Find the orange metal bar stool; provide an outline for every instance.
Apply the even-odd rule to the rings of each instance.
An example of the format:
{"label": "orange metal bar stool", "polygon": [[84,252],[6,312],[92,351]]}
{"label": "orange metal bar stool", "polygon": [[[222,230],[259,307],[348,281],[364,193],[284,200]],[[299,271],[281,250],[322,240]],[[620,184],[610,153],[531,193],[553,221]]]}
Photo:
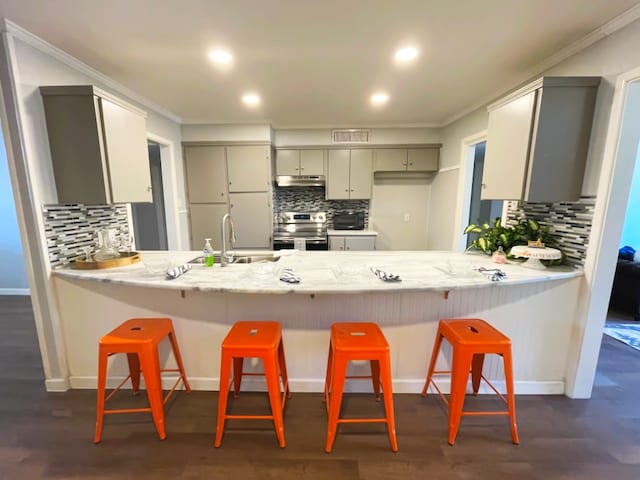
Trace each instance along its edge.
{"label": "orange metal bar stool", "polygon": [[[445,319],[440,320],[425,384],[421,395],[426,396],[428,385],[432,384],[449,409],[449,433],[448,444],[453,445],[457,435],[462,416],[489,415],[509,415],[513,444],[519,444],[515,415],[515,403],[512,368],[511,343],[510,339],[482,319]],[[473,393],[477,395],[481,380],[485,381],[492,389],[508,406],[507,411],[480,411],[466,412],[462,410],[470,371],[471,370]],[[497,354],[503,357],[507,399],[482,375],[482,371],[485,354]],[[435,371],[435,365],[443,337],[453,346],[453,362],[451,371]],[[451,390],[450,401],[448,401],[433,379],[433,374],[451,374]]]}
{"label": "orange metal bar stool", "polygon": [[[273,321],[241,321],[234,324],[222,343],[220,383],[218,406],[217,428],[214,446],[219,448],[223,436],[225,419],[264,419],[273,420],[278,441],[281,448],[285,447],[283,416],[286,399],[290,397],[283,344],[280,323]],[[265,376],[266,380],[272,415],[227,415],[226,411],[230,382],[230,373],[233,362],[233,384],[234,398],[238,398],[241,384],[242,376]],[[243,372],[243,362],[246,357],[262,359],[264,369],[264,373],[249,373]],[[283,391],[280,391],[280,377],[282,377]]]}
{"label": "orange metal bar stool", "polygon": [[[183,364],[171,319],[167,318],[135,318],[126,321],[101,339],[99,345],[97,406],[97,416],[94,442],[98,444],[101,440],[104,414],[151,412],[160,440],[166,439],[164,416],[164,406],[182,380],[186,391],[190,393],[190,387],[185,374]],[[150,407],[142,408],[105,410],[105,403],[131,378],[134,396],[139,393],[141,370],[143,374]],[[108,357],[120,353],[127,353],[130,374],[105,398]],[[158,346],[165,337],[169,338],[178,369],[160,369]],[[161,382],[161,372],[179,372],[178,379],[164,399]]]}
{"label": "orange metal bar stool", "polygon": [[[389,345],[380,328],[375,323],[336,323],[331,326],[330,344],[324,392],[324,399],[327,403],[328,419],[327,441],[325,450],[328,454],[332,450],[339,423],[386,423],[392,451],[397,452],[398,448],[396,436],[389,351]],[[345,380],[351,378],[371,378],[375,395],[379,400],[381,386],[384,394],[385,417],[340,419],[340,410]],[[348,363],[353,360],[370,360],[371,376],[346,376]]]}

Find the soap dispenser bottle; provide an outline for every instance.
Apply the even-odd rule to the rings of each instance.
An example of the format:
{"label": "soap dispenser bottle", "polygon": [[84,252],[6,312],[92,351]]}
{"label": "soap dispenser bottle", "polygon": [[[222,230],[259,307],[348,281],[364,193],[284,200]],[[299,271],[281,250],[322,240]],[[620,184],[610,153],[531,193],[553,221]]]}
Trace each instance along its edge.
{"label": "soap dispenser bottle", "polygon": [[205,245],[203,249],[203,261],[204,265],[208,267],[212,267],[214,264],[214,258],[213,249],[211,243],[211,238],[206,238],[205,241]]}

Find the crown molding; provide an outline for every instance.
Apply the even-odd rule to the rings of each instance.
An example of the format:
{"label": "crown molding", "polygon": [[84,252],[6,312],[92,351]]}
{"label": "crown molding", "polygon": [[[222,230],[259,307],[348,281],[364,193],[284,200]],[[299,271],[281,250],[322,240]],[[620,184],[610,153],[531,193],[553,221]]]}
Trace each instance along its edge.
{"label": "crown molding", "polygon": [[179,116],[144,97],[99,71],[90,66],[11,21],[3,17],[0,22],[0,30],[48,55],[77,70],[107,87],[130,99],[162,116],[171,120],[178,124],[182,124],[182,120]]}
{"label": "crown molding", "polygon": [[511,86],[500,90],[496,90],[490,95],[485,96],[479,101],[474,103],[469,107],[453,115],[440,123],[440,127],[445,127],[480,108],[487,105],[501,96],[507,91],[515,86],[521,85],[566,59],[584,50],[597,42],[618,31],[637,20],[640,19],[640,4],[637,4],[586,35],[555,53],[518,76],[517,82],[511,82]]}
{"label": "crown molding", "polygon": [[277,124],[273,124],[272,127],[275,130],[308,130],[331,129],[342,129],[344,128],[351,129],[355,128],[360,129],[380,129],[403,128],[439,128],[443,125],[439,123],[429,122],[427,123],[391,123],[369,124],[320,124],[298,125]]}

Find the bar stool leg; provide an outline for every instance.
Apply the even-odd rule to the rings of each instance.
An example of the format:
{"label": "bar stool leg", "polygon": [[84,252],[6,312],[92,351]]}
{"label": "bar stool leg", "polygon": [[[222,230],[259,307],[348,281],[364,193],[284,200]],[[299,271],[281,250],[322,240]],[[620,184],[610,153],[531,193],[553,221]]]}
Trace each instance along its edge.
{"label": "bar stool leg", "polygon": [[514,388],[512,366],[511,350],[509,349],[502,354],[503,358],[505,379],[507,394],[509,416],[512,438],[512,442],[515,444],[519,444],[519,438],[516,421]]}
{"label": "bar stool leg", "polygon": [[380,364],[378,360],[371,360],[370,362],[372,381],[374,393],[377,400],[380,400]]}
{"label": "bar stool leg", "polygon": [[149,402],[151,409],[153,420],[157,430],[160,440],[166,439],[164,412],[163,392],[161,381],[160,368],[158,352],[155,346],[150,346],[143,352],[141,361],[142,365],[142,370],[144,377]]}
{"label": "bar stool leg", "polygon": [[471,360],[470,355],[462,351],[454,351],[451,380],[451,389],[449,407],[449,431],[448,444],[453,445],[459,429],[462,413]]}
{"label": "bar stool leg", "polygon": [[328,397],[330,393],[330,388],[332,376],[333,366],[332,361],[333,363],[333,349],[330,340],[329,347],[327,365],[325,378],[325,382],[323,398],[323,402],[326,402],[327,414],[329,411],[329,404]]}
{"label": "bar stool leg", "polygon": [[286,392],[286,398],[291,398],[291,394],[288,383],[288,378],[284,348],[282,340],[281,340],[278,347],[278,357],[280,370],[280,374],[282,378],[283,386],[283,392]]}
{"label": "bar stool leg", "polygon": [[128,353],[127,356],[133,392],[134,396],[139,394],[140,377],[140,364],[138,355],[135,353]]}
{"label": "bar stool leg", "polygon": [[169,339],[171,344],[174,357],[181,375],[184,386],[186,392],[190,392],[191,388],[186,376],[184,366],[181,355],[176,338],[175,333],[172,325],[169,335]]}
{"label": "bar stool leg", "polygon": [[238,398],[241,386],[241,382],[243,373],[243,369],[244,357],[233,357],[233,378],[234,394],[234,398]]}
{"label": "bar stool leg", "polygon": [[216,436],[214,444],[215,447],[220,447],[223,434],[225,419],[229,387],[229,381],[231,366],[231,359],[230,354],[224,351],[223,348],[221,361],[220,380],[218,402],[218,408],[217,423]]}
{"label": "bar stool leg", "polygon": [[476,395],[478,394],[482,373],[485,354],[474,354],[472,361],[472,378],[473,394]]}
{"label": "bar stool leg", "polygon": [[280,394],[280,382],[278,372],[278,363],[277,352],[274,352],[274,355],[263,358],[263,362],[269,397],[273,418],[274,426],[280,447],[284,449],[286,445],[285,441],[284,432],[283,415]]}
{"label": "bar stool leg", "polygon": [[384,404],[389,438],[392,451],[397,453],[398,449],[398,445],[396,436],[395,421],[392,390],[391,371],[389,358],[387,356],[379,361],[380,370],[380,374],[383,384]]}
{"label": "bar stool leg", "polygon": [[443,336],[441,335],[439,327],[435,339],[429,366],[425,382],[425,384],[421,393],[421,394],[425,398],[427,390],[432,379],[433,374],[440,349]]}
{"label": "bar stool leg", "polygon": [[332,449],[337,431],[339,417],[347,366],[347,363],[341,355],[333,354],[333,362],[331,370],[331,384],[328,402],[329,406],[329,412],[327,436],[325,451],[329,454]]}
{"label": "bar stool leg", "polygon": [[94,437],[94,443],[98,443],[101,441],[101,437],[103,425],[106,385],[108,355],[100,345],[99,349],[98,370],[97,401],[96,427]]}

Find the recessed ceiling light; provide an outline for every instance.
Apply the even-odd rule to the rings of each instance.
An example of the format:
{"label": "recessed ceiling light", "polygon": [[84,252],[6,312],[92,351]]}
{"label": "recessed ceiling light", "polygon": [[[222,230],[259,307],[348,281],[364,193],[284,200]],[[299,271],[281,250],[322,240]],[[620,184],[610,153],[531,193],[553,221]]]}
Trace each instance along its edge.
{"label": "recessed ceiling light", "polygon": [[371,103],[375,105],[380,105],[384,104],[389,100],[389,96],[387,93],[383,92],[378,92],[374,94],[373,94],[370,99]]}
{"label": "recessed ceiling light", "polygon": [[261,100],[259,95],[255,93],[247,93],[242,96],[242,101],[248,106],[256,106],[260,104]]}
{"label": "recessed ceiling light", "polygon": [[401,62],[409,62],[413,60],[417,57],[419,53],[417,48],[413,47],[405,47],[396,51],[394,57],[396,61]]}
{"label": "recessed ceiling light", "polygon": [[220,49],[215,49],[209,52],[209,59],[215,63],[225,65],[231,62],[233,57],[232,54],[227,51]]}

